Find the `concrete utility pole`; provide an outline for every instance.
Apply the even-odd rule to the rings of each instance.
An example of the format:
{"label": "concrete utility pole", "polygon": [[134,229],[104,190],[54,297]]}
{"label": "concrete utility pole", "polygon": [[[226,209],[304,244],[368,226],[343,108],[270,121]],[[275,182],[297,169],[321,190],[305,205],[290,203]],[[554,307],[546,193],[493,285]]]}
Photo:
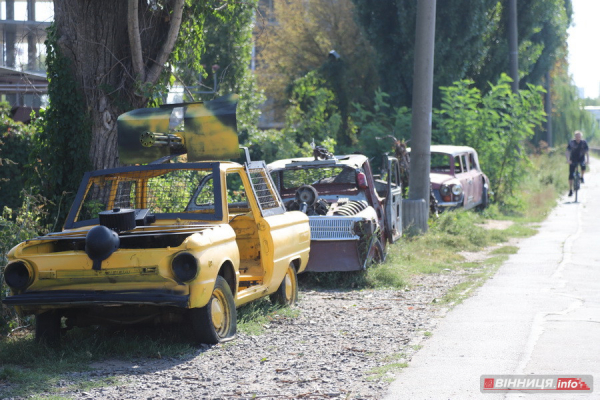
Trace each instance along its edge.
{"label": "concrete utility pole", "polygon": [[[406,217],[416,217],[413,221],[417,229],[423,231],[427,231],[427,218],[429,210],[430,181],[429,177],[430,171],[430,158],[433,78],[436,0],[418,0],[416,22],[415,54],[413,84],[412,120],[411,141],[411,156],[409,180],[409,204],[413,201],[420,201],[424,199],[425,209],[421,210],[422,206],[416,208],[407,213]],[[422,223],[423,217],[421,213],[425,213],[424,224]]]}
{"label": "concrete utility pole", "polygon": [[547,119],[546,130],[547,132],[546,137],[546,141],[549,147],[553,146],[552,118],[552,108],[551,85],[551,78],[549,70],[545,75],[546,84],[545,107],[545,111],[547,115]]}
{"label": "concrete utility pole", "polygon": [[517,19],[517,0],[508,0],[508,33],[510,76],[513,80],[513,82],[511,86],[513,93],[518,93],[519,83],[518,54],[518,42]]}

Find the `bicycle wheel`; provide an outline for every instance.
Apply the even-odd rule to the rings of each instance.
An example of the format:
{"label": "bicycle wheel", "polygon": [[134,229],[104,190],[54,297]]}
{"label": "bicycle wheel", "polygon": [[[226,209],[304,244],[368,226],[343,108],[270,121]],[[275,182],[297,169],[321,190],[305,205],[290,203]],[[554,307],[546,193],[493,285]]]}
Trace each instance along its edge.
{"label": "bicycle wheel", "polygon": [[574,180],[573,184],[575,195],[575,202],[579,201],[578,200],[578,192],[580,188],[580,174],[578,168],[575,172],[574,176]]}

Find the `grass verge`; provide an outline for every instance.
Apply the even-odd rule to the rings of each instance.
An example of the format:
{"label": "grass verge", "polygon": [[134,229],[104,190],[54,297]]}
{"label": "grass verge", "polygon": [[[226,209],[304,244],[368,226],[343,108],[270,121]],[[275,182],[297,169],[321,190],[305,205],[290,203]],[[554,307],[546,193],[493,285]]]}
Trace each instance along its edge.
{"label": "grass verge", "polygon": [[285,307],[274,305],[266,298],[252,302],[238,309],[238,331],[252,335],[259,335],[263,333],[270,323],[292,318],[297,318],[300,314],[300,310],[295,307]]}
{"label": "grass verge", "polygon": [[[68,332],[62,339],[63,347],[58,349],[45,346],[35,342],[31,331],[25,330],[19,336],[9,337],[0,340],[0,385],[3,397],[37,397],[62,399],[61,393],[70,390],[81,390],[112,385],[122,382],[121,377],[106,377],[90,380],[89,375],[79,376],[73,371],[90,371],[90,363],[113,359],[118,360],[133,361],[143,358],[173,358],[174,362],[198,355],[198,349],[183,338],[177,326],[165,327],[131,328],[119,330],[107,328],[76,328]],[[274,306],[265,298],[242,307],[238,311],[238,331],[253,335],[259,335],[272,323],[285,319],[297,317],[300,312],[298,308]]]}
{"label": "grass verge", "polygon": [[90,363],[109,359],[130,360],[141,358],[183,358],[194,355],[195,348],[181,339],[179,334],[172,329],[135,329],[119,330],[86,328],[69,330],[62,341],[69,344],[59,348],[51,348],[34,342],[33,333],[26,333],[17,337],[10,337],[0,341],[0,385],[3,389],[3,396],[10,397],[16,396],[27,397],[41,394],[48,395],[60,395],[61,391],[102,386],[113,384],[117,378],[111,376],[90,381],[88,377],[79,377],[70,373],[74,371],[88,371]]}
{"label": "grass verge", "polygon": [[[461,303],[465,299],[469,297],[471,293],[485,283],[489,277],[493,276],[502,264],[508,259],[508,255],[497,255],[483,261],[480,265],[477,272],[469,274],[464,282],[457,284],[448,291],[442,300],[440,304],[446,304],[450,306],[454,306]],[[514,246],[506,246],[510,248]]]}

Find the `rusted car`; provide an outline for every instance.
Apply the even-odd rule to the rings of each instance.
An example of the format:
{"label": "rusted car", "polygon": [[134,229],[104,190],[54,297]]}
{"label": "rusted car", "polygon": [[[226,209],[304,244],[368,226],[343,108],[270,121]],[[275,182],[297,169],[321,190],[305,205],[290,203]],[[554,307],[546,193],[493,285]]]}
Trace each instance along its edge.
{"label": "rusted car", "polygon": [[322,272],[363,270],[373,263],[384,260],[386,252],[386,245],[399,239],[402,234],[402,189],[400,181],[400,171],[397,158],[387,157],[382,174],[374,176],[367,156],[358,154],[335,156],[331,155],[324,159],[310,157],[278,160],[267,166],[288,211],[299,210],[308,215],[311,231],[311,246],[309,262],[306,271]]}
{"label": "rusted car", "polygon": [[[265,296],[278,303],[291,304],[297,300],[297,275],[307,267],[310,239],[310,229],[307,216],[299,211],[287,212],[263,162],[236,163],[227,161],[197,160],[219,154],[239,154],[237,136],[230,128],[236,124],[226,123],[228,105],[210,103],[181,106],[187,134],[167,133],[173,108],[135,110],[119,119],[120,144],[126,147],[121,153],[122,159],[140,163],[168,153],[157,162],[86,173],[62,231],[27,240],[10,250],[4,276],[11,293],[3,302],[14,307],[23,315],[34,314],[36,318],[36,339],[57,343],[62,329],[87,325],[149,323],[177,323],[199,343],[217,343],[233,336],[236,331],[236,307]],[[218,142],[207,152],[207,146],[195,146],[193,153],[186,150],[185,145],[217,139],[223,130],[229,139]],[[176,155],[167,154],[175,148],[177,154],[186,153],[189,162],[177,162]],[[138,145],[148,147],[148,153],[134,151]]]}
{"label": "rusted car", "polygon": [[488,177],[483,173],[479,164],[477,153],[473,148],[465,146],[437,145],[431,145],[431,161],[430,180],[439,211],[456,208],[470,209],[474,208],[483,209],[489,205],[490,191],[490,185]]}

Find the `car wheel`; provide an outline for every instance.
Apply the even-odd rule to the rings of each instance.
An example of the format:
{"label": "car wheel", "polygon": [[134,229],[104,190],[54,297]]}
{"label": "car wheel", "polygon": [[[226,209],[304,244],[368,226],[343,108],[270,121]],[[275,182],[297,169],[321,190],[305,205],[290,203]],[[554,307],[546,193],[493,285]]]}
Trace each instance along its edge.
{"label": "car wheel", "polygon": [[367,268],[376,264],[381,263],[385,260],[385,252],[380,240],[376,240],[372,245],[367,256],[366,264],[366,268]]}
{"label": "car wheel", "polygon": [[270,299],[273,304],[277,304],[287,306],[296,304],[298,297],[298,282],[296,270],[293,264],[290,264],[287,269],[284,277],[277,291],[270,295]]}
{"label": "car wheel", "polygon": [[483,210],[488,207],[489,203],[489,199],[488,188],[484,186],[482,189],[482,199],[480,205],[478,206],[478,210]]}
{"label": "car wheel", "polygon": [[39,343],[43,343],[54,347],[60,345],[60,338],[61,316],[57,311],[48,311],[35,316],[35,340]]}
{"label": "car wheel", "polygon": [[439,216],[440,211],[437,199],[434,194],[433,189],[430,184],[430,200],[429,198],[430,204],[429,202],[430,210],[430,215],[437,217]]}
{"label": "car wheel", "polygon": [[235,302],[230,288],[226,281],[223,277],[218,276],[210,299],[207,305],[201,308],[194,308],[189,311],[190,322],[194,340],[200,343],[211,344],[216,344],[234,336],[236,332],[237,324],[237,314],[235,306]]}

